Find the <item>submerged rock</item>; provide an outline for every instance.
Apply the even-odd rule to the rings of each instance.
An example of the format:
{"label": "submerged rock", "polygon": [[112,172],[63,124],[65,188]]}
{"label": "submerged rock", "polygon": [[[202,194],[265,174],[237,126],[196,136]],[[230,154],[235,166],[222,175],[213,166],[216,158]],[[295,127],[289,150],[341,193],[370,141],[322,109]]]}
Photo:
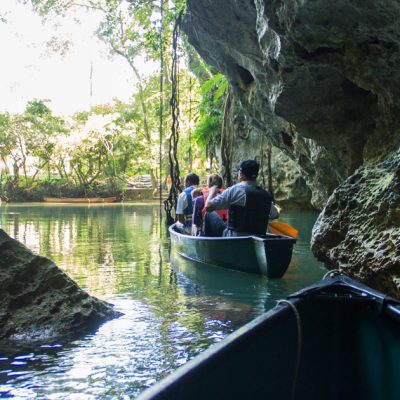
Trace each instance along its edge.
{"label": "submerged rock", "polygon": [[107,320],[123,315],[113,309],[112,305],[91,296],[84,291],[49,259],[36,255],[18,241],[13,239],[0,229],[0,337],[0,341],[11,341],[20,343],[41,342],[52,341],[76,335],[96,329],[99,325]]}

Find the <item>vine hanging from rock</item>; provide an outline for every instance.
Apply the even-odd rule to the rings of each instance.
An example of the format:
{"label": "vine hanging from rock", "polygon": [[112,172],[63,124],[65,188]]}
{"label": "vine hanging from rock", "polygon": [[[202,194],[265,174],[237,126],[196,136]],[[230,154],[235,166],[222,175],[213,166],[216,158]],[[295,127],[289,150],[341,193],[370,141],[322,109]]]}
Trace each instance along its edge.
{"label": "vine hanging from rock", "polygon": [[233,180],[231,171],[232,167],[232,162],[233,130],[228,124],[228,114],[230,109],[231,109],[233,98],[231,90],[228,90],[228,92],[224,106],[221,134],[221,159],[223,167],[223,177],[225,181],[227,186],[233,186]]}
{"label": "vine hanging from rock", "polygon": [[171,84],[172,88],[170,102],[172,123],[170,134],[168,140],[168,153],[171,181],[171,187],[167,198],[164,202],[164,209],[166,213],[167,224],[172,224],[175,219],[172,215],[172,211],[176,209],[178,195],[181,191],[180,180],[180,172],[177,154],[178,151],[179,135],[179,61],[178,52],[179,26],[182,16],[181,12],[176,19],[173,31],[173,40],[172,44],[173,50],[172,55],[171,78]]}

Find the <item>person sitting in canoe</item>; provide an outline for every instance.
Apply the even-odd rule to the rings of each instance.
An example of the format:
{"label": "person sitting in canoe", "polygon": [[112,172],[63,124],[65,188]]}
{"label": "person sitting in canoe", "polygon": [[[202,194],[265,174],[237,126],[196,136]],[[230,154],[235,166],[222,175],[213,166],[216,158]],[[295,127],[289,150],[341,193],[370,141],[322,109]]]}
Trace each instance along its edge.
{"label": "person sitting in canoe", "polygon": [[[192,191],[193,205],[192,231],[192,235],[197,236],[204,236],[204,229],[203,224],[205,212],[205,202],[207,198],[209,193],[209,189],[214,186],[218,187],[218,193],[222,193],[224,191],[223,187],[223,181],[221,176],[217,174],[213,174],[208,177],[207,182],[207,187],[202,189],[198,188]],[[222,218],[223,222],[227,224],[228,213],[228,209],[216,211],[220,218]]]}
{"label": "person sitting in canoe", "polygon": [[185,176],[184,181],[184,185],[185,187],[178,197],[177,201],[176,214],[177,220],[181,225],[182,230],[186,233],[191,233],[192,219],[193,209],[192,192],[199,184],[199,175],[192,173],[190,173]]}
{"label": "person sitting in canoe", "polygon": [[[204,219],[205,236],[237,236],[264,235],[267,231],[269,217],[276,218],[274,214],[278,212],[272,203],[272,197],[268,192],[257,185],[256,181],[259,170],[259,164],[254,160],[246,160],[239,165],[238,172],[239,183],[228,188],[222,193],[218,193],[218,188],[214,185],[210,190],[205,206],[206,212]],[[228,208],[228,221],[227,226],[218,216],[214,211]]]}

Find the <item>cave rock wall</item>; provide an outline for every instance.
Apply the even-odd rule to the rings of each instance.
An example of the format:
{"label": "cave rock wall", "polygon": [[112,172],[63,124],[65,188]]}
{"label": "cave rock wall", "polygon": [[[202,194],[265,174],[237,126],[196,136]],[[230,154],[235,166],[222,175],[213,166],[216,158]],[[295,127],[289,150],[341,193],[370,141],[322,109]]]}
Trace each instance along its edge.
{"label": "cave rock wall", "polygon": [[[311,192],[307,185],[303,175],[295,162],[279,149],[271,144],[267,132],[256,129],[249,122],[239,103],[231,95],[227,102],[221,141],[222,145],[218,152],[224,180],[230,185],[238,182],[237,167],[242,161],[251,158],[256,160],[260,163],[259,183],[264,187],[270,190],[274,197],[275,202],[286,210],[293,209],[311,209]],[[269,181],[271,173],[272,182]]]}
{"label": "cave rock wall", "polygon": [[[394,225],[399,201],[396,183],[392,180],[400,173],[396,166],[400,144],[400,95],[400,2],[392,0],[336,0],[214,0],[187,0],[187,14],[183,27],[191,43],[205,60],[217,68],[228,77],[233,93],[248,121],[255,131],[263,132],[274,146],[293,160],[310,190],[312,204],[318,208],[326,207],[314,229],[313,252],[331,268],[342,268],[372,285],[400,297],[400,283],[397,275],[399,239],[399,225]],[[370,198],[374,198],[376,210],[370,207]],[[258,153],[254,148],[248,158]],[[377,190],[372,197],[371,186]],[[392,183],[385,186],[389,179]]]}
{"label": "cave rock wall", "polygon": [[[267,133],[272,144],[283,151],[298,164],[311,191],[313,204],[321,209],[333,190],[360,166],[369,161],[383,158],[399,144],[398,115],[399,82],[400,75],[398,71],[400,34],[399,24],[400,4],[396,1],[308,1],[218,0],[211,2],[204,0],[188,0],[186,20],[183,26],[191,42],[204,59],[215,66],[228,77],[234,93],[253,127]],[[294,145],[287,146],[288,141]]]}

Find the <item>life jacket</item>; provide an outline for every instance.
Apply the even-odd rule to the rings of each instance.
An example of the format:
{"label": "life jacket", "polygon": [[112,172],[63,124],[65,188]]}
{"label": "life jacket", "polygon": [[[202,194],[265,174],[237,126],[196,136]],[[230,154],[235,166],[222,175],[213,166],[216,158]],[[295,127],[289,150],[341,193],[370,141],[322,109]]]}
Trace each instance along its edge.
{"label": "life jacket", "polygon": [[265,234],[268,226],[268,218],[272,202],[272,199],[269,193],[260,187],[252,185],[245,185],[244,187],[246,194],[246,202],[245,206],[232,205],[229,207],[228,218],[228,229],[234,230],[238,232],[243,232],[255,234]]}
{"label": "life jacket", "polygon": [[183,210],[185,217],[185,226],[191,226],[192,224],[193,204],[191,193],[194,189],[193,186],[190,186],[186,188],[182,191],[186,194],[187,201],[187,205],[185,209]]}
{"label": "life jacket", "polygon": [[[215,210],[215,211],[221,218],[224,222],[225,223],[227,223],[228,219],[228,210],[226,209],[222,210]],[[204,199],[205,204],[206,202],[209,192],[209,188],[203,188],[202,191]],[[202,219],[204,222],[204,216],[206,211],[204,206],[203,208],[202,211]],[[219,193],[221,193],[225,190],[221,188],[220,190],[219,188]]]}

